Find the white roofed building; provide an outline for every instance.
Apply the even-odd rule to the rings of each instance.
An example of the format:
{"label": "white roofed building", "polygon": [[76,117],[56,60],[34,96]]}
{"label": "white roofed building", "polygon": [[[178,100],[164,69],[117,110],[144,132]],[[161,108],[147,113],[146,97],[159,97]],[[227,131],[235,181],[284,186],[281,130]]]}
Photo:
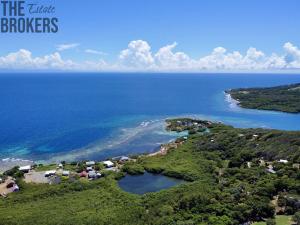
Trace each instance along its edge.
{"label": "white roofed building", "polygon": [[69,176],[70,175],[70,171],[63,171],[62,174],[62,176]]}
{"label": "white roofed building", "polygon": [[288,162],[288,160],[281,159],[277,162],[287,164]]}
{"label": "white roofed building", "polygon": [[56,170],[49,170],[51,171],[46,171],[45,174],[46,177],[52,176],[56,174]]}
{"label": "white roofed building", "polygon": [[26,165],[28,166],[23,166],[19,168],[19,171],[25,172],[26,173],[30,171],[31,169],[31,165]]}
{"label": "white roofed building", "polygon": [[103,164],[108,168],[110,168],[114,166],[114,163],[110,161],[103,161]]}
{"label": "white roofed building", "polygon": [[86,161],[86,166],[94,166],[95,165],[95,161],[88,161],[87,163]]}

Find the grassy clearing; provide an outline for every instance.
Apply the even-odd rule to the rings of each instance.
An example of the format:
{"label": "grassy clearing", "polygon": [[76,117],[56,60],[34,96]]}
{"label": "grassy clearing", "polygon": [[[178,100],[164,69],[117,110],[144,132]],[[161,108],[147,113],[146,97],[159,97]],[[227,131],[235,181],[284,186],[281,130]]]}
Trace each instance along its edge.
{"label": "grassy clearing", "polygon": [[[276,216],[276,225],[291,225],[292,217],[290,216]],[[257,222],[252,225],[266,225],[266,223],[264,222]]]}

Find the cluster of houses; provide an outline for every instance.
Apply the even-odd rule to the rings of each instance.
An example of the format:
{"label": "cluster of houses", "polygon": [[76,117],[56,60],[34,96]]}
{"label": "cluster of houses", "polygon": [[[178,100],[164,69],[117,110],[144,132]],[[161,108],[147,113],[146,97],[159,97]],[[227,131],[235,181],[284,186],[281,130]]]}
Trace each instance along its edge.
{"label": "cluster of houses", "polygon": [[[86,177],[89,179],[96,179],[101,177],[102,176],[101,172],[96,170],[96,164],[98,164],[94,161],[88,161],[86,162],[85,163],[85,169],[79,173],[80,178],[81,177]],[[126,156],[118,156],[120,157],[116,157],[112,158],[112,161],[108,160],[100,162],[105,166],[105,170],[118,171],[118,168],[116,167],[114,162],[121,164],[125,162],[130,160],[130,158]],[[61,162],[57,167],[56,170],[49,170],[44,172],[44,176],[48,178],[53,176],[60,175],[64,177],[69,177],[71,173],[69,170],[64,170],[64,166]],[[19,172],[20,171],[24,173],[28,173],[33,169],[31,165],[26,165],[28,166],[23,166],[19,168]]]}
{"label": "cluster of houses", "polygon": [[[273,174],[276,174],[276,172],[273,164],[275,163],[273,162],[266,162],[262,159],[260,159],[259,162],[259,166],[266,167],[266,172]],[[282,164],[288,164],[289,162],[288,160],[284,159],[280,159],[276,161],[275,162]],[[296,169],[300,169],[300,165],[299,163],[295,163],[291,166]],[[251,168],[252,164],[251,162],[247,162],[247,167],[250,168]]]}
{"label": "cluster of houses", "polygon": [[[28,165],[19,167],[19,171],[23,172],[25,175],[24,181],[27,182],[43,183],[56,184],[60,183],[62,177],[74,178],[70,175],[77,175],[82,178],[86,178],[90,180],[98,179],[102,177],[100,170],[104,165],[106,171],[114,171],[118,172],[120,166],[126,162],[133,159],[126,156],[118,156],[120,157],[115,157],[110,160],[100,162],[103,166],[99,167],[99,163],[93,161],[89,161],[85,162],[82,170],[78,173],[69,171],[70,170],[64,170],[64,166],[61,162],[57,165],[56,169],[49,170],[42,172],[35,171],[33,165]],[[8,177],[5,179],[0,178],[0,194],[5,198],[7,193],[15,192],[20,190],[20,189],[13,177]],[[26,180],[27,177],[34,177],[34,179]]]}
{"label": "cluster of houses", "polygon": [[[96,163],[95,161],[89,161],[85,163],[86,167],[86,170],[85,170],[80,173],[80,177],[86,177],[90,179],[96,179],[101,177],[103,175],[98,171],[96,171],[94,167],[95,167]],[[112,167],[115,165],[110,161],[104,161],[103,163],[108,169],[108,167]]]}
{"label": "cluster of houses", "polygon": [[178,120],[177,122],[176,120],[176,125],[172,124],[169,124],[169,127],[174,131],[181,132],[187,130],[192,130],[196,131],[206,129],[208,124],[201,121],[195,120]]}
{"label": "cluster of houses", "polygon": [[[36,171],[34,166],[30,165],[22,166],[18,168],[19,171],[24,173],[24,181],[27,182],[41,183],[56,184],[60,183],[62,177],[67,177],[71,179],[77,177],[72,175],[76,175],[82,178],[85,178],[89,180],[93,180],[98,179],[102,177],[100,170],[104,165],[106,171],[114,171],[118,172],[120,167],[126,162],[134,159],[132,159],[126,156],[119,156],[113,158],[110,160],[103,161],[99,163],[94,161],[90,161],[84,162],[84,166],[82,167],[82,171],[72,172],[63,168],[67,167],[60,162],[55,169],[44,171]],[[0,195],[4,197],[8,194],[12,192],[16,192],[20,190],[20,189],[13,177],[8,177],[5,179],[0,178]],[[169,147],[173,147],[171,143]],[[82,163],[78,163],[77,166],[81,164]]]}

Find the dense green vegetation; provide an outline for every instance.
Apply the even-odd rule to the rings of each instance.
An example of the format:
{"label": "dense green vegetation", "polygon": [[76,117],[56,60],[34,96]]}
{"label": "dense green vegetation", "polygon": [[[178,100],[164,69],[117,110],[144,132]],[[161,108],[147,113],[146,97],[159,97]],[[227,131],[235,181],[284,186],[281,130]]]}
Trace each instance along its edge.
{"label": "dense green vegetation", "polygon": [[242,107],[253,109],[272,110],[293,113],[300,113],[300,84],[292,84],[294,85],[289,85],[267,88],[245,88],[235,89],[227,91],[227,93],[231,94],[232,98],[239,101],[239,105]]}
{"label": "dense green vegetation", "polygon": [[[275,206],[271,204],[274,196],[278,196],[278,203],[282,208],[280,214],[292,216],[298,212],[300,208],[298,197],[300,193],[300,172],[294,165],[300,162],[300,132],[290,132],[260,129],[238,129],[225,125],[208,123],[209,132],[196,132],[175,149],[170,149],[167,155],[141,156],[134,162],[129,162],[124,165],[123,170],[134,175],[146,171],[184,179],[190,181],[172,188],[155,193],[150,193],[140,196],[124,192],[118,187],[117,182],[124,174],[111,172],[106,174],[104,178],[95,181],[79,180],[71,181],[67,180],[58,185],[36,185],[20,182],[21,192],[11,194],[5,199],[0,199],[0,224],[6,225],[15,224],[111,224],[184,225],[236,225],[250,221],[257,221],[274,218],[275,214]],[[276,173],[269,173],[266,169],[267,163],[272,164]],[[276,162],[280,159],[288,160],[287,164]]]}

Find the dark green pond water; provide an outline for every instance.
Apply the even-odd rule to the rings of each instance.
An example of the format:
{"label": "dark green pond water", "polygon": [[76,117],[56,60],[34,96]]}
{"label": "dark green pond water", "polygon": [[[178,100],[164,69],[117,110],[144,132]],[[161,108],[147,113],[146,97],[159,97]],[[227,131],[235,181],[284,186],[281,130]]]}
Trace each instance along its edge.
{"label": "dark green pond water", "polygon": [[154,192],[169,188],[174,186],[177,185],[184,183],[185,181],[178,179],[168,177],[163,175],[157,174],[147,173],[147,172],[142,175],[128,175],[119,181],[119,185],[124,191],[136,194],[144,194],[150,192]]}

